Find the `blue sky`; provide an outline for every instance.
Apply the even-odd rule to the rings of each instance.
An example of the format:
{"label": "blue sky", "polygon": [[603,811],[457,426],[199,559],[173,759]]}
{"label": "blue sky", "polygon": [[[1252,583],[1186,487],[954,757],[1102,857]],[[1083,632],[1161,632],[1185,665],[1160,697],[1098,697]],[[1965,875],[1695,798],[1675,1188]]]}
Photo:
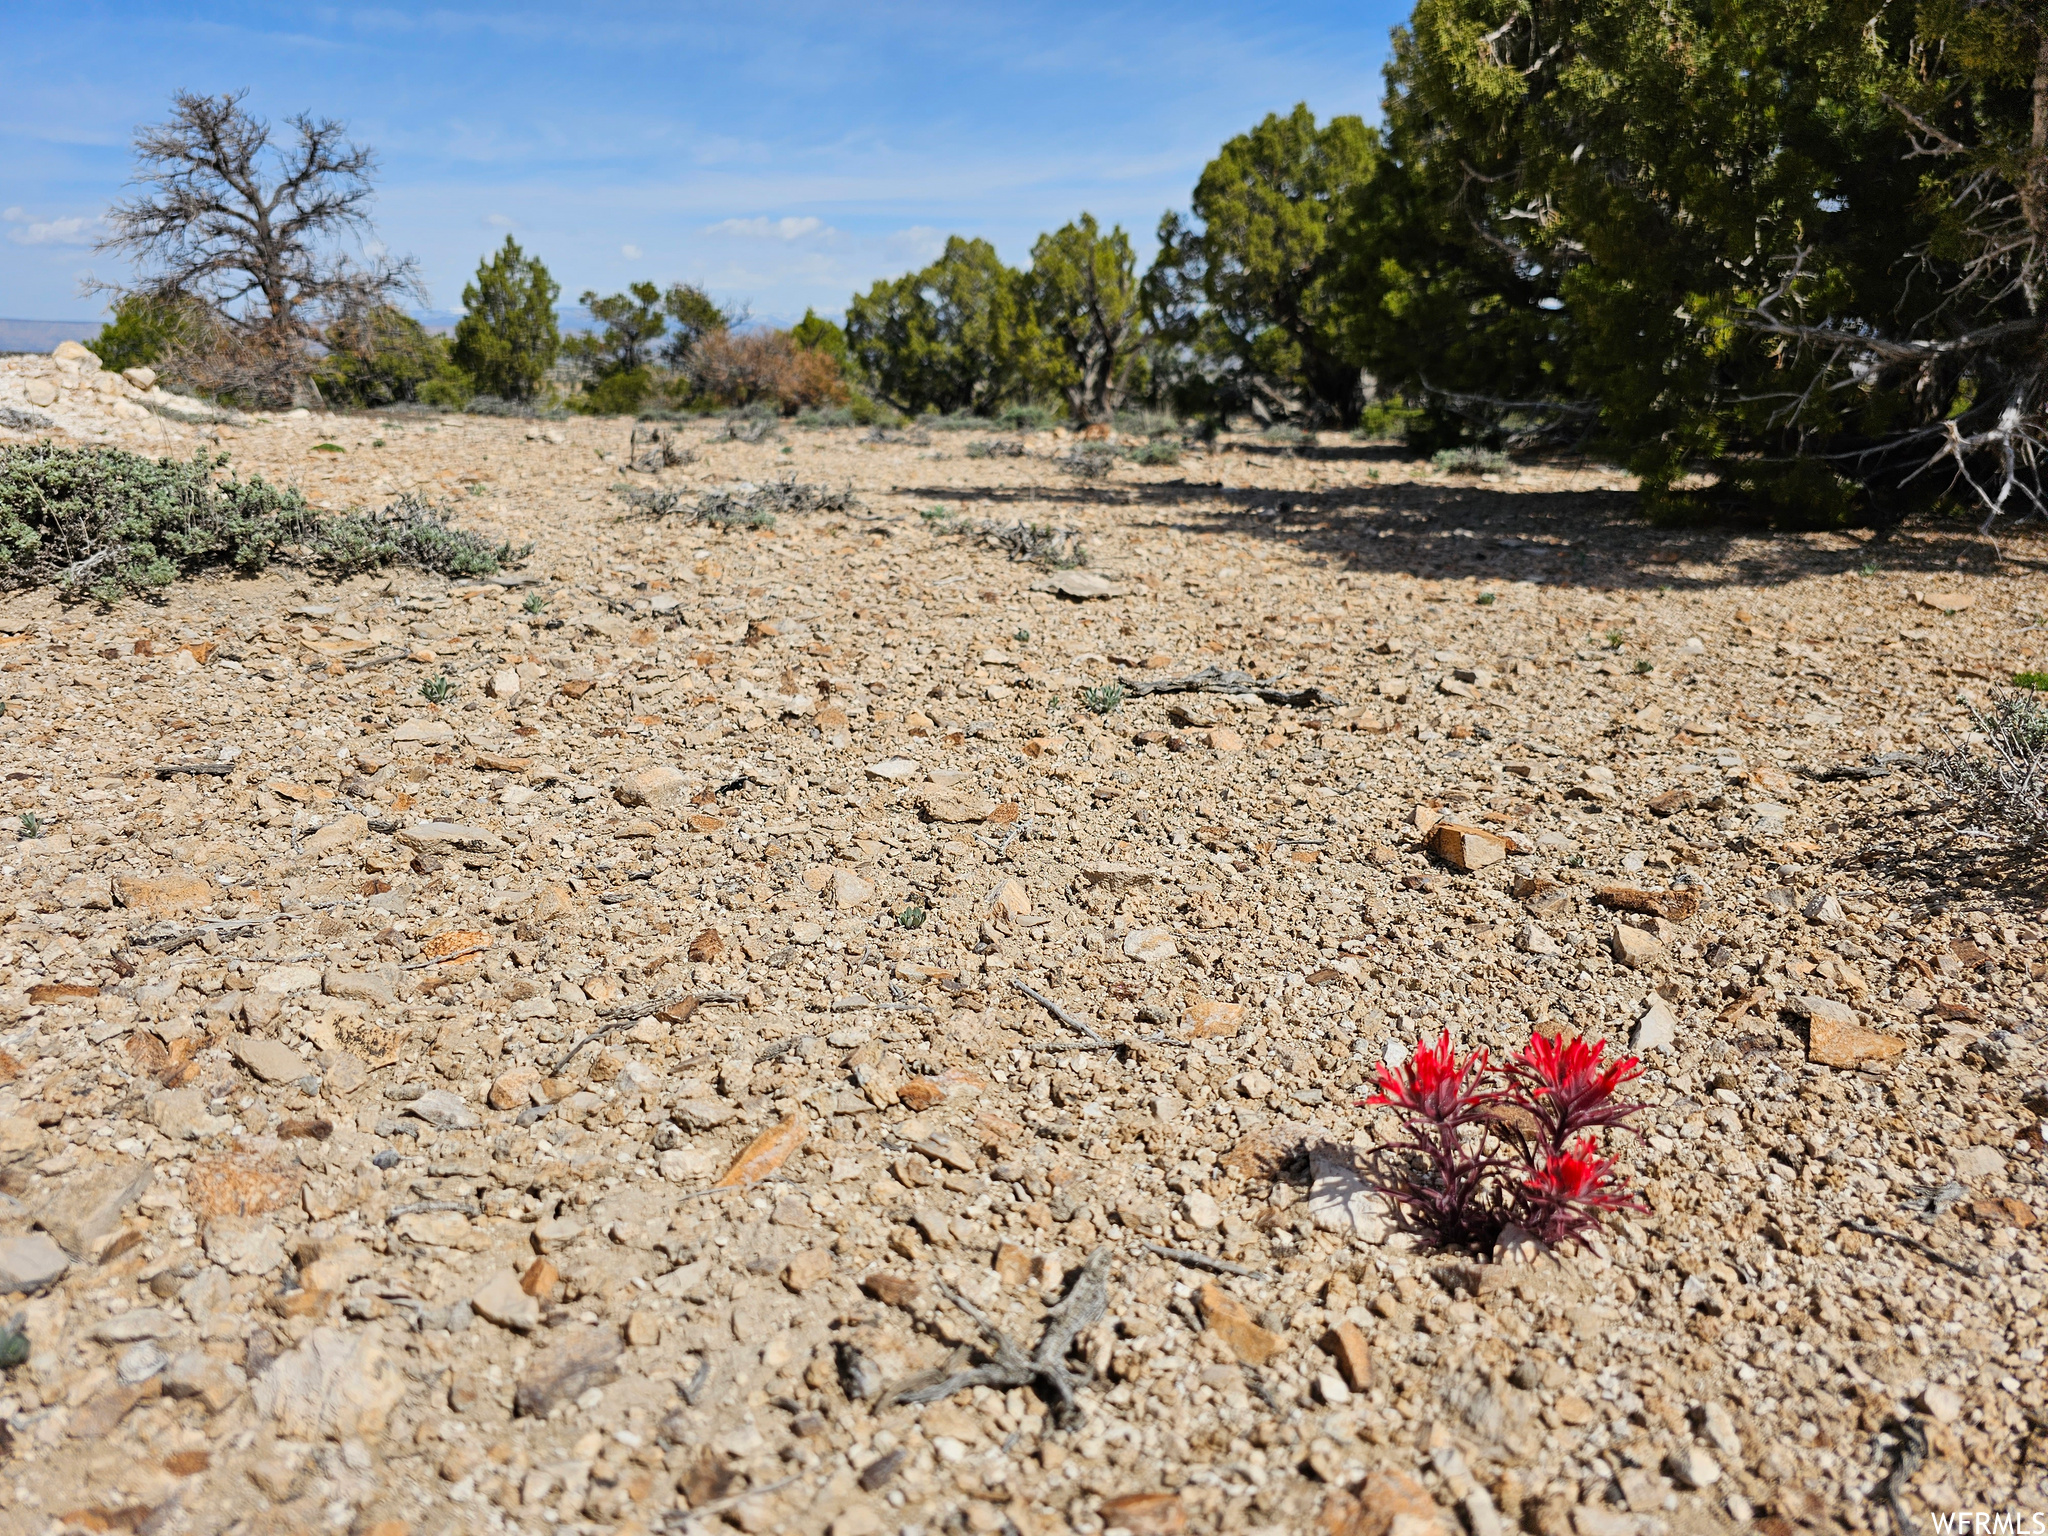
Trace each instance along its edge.
{"label": "blue sky", "polygon": [[693,280],[782,322],[812,306],[837,315],[853,290],[924,263],[953,232],[990,238],[1007,261],[1024,262],[1034,237],[1085,210],[1128,229],[1146,257],[1161,212],[1184,204],[1199,169],[1224,138],[1302,99],[1318,114],[1376,114],[1389,29],[1406,15],[1405,4],[1196,0],[1134,5],[835,6],[809,3],[371,6],[69,3],[7,6],[0,51],[0,316],[90,318],[102,301],[78,296],[85,273],[119,279],[120,263],[91,249],[104,208],[123,191],[134,127],[161,119],[171,92],[250,89],[249,109],[274,120],[301,110],[341,120],[382,159],[375,218],[384,244],[420,259],[435,310],[454,310],[480,255],[509,233],[548,262],[568,299],[638,280]]}

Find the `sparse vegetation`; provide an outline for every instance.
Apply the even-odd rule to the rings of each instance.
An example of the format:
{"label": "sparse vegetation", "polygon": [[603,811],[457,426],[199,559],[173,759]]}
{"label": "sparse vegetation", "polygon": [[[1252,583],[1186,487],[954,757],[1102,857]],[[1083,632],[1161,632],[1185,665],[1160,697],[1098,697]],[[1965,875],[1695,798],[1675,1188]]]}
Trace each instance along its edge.
{"label": "sparse vegetation", "polygon": [[2048,839],[2048,701],[2026,687],[1999,696],[1988,711],[1972,708],[1977,738],[1926,753],[1926,771],[1955,796],[1976,831],[2000,831],[2020,846],[2031,849]]}
{"label": "sparse vegetation", "polygon": [[218,476],[228,457],[201,452],[188,461],[152,460],[113,448],[70,449],[46,444],[0,448],[0,575],[15,584],[55,584],[63,594],[111,603],[212,566],[253,573],[278,560],[311,565],[346,574],[392,564],[407,564],[449,575],[486,575],[524,558],[526,552],[451,525],[449,513],[408,494],[380,511],[328,515],[310,506],[296,490]]}
{"label": "sparse vegetation", "polygon": [[445,675],[438,674],[422,681],[419,690],[421,697],[430,704],[437,705],[444,703],[454,695],[455,687]]}
{"label": "sparse vegetation", "polygon": [[1088,443],[1077,446],[1055,461],[1058,468],[1075,477],[1088,480],[1105,478],[1110,474],[1120,457],[1115,449],[1103,444]]}
{"label": "sparse vegetation", "polygon": [[1119,709],[1125,700],[1127,692],[1120,683],[1112,682],[1084,688],[1081,693],[1081,703],[1092,713],[1098,716],[1105,716]]}
{"label": "sparse vegetation", "polygon": [[938,531],[966,533],[982,538],[989,547],[1006,551],[1013,559],[1028,560],[1054,569],[1071,569],[1086,563],[1086,553],[1077,530],[1021,521],[1006,524],[985,520],[969,524],[963,520]]}
{"label": "sparse vegetation", "polygon": [[1510,467],[1506,455],[1496,450],[1470,446],[1460,446],[1440,450],[1432,456],[1432,464],[1440,473],[1477,475],[1502,473]]}
{"label": "sparse vegetation", "polygon": [[627,501],[645,516],[661,518],[674,516],[724,529],[773,527],[779,514],[857,511],[862,505],[850,488],[834,490],[789,479],[746,490],[714,490],[695,495],[680,489],[657,491],[640,488],[623,488]]}
{"label": "sparse vegetation", "polygon": [[1179,464],[1181,457],[1181,449],[1178,442],[1159,440],[1141,444],[1129,452],[1130,459],[1134,464],[1154,466],[1170,466]]}

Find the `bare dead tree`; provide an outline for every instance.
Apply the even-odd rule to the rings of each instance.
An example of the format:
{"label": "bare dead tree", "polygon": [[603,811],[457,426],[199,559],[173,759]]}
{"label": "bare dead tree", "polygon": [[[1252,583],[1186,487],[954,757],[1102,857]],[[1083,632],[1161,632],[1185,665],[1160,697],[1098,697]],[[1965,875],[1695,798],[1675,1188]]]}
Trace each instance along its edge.
{"label": "bare dead tree", "polygon": [[[135,142],[137,196],[116,205],[107,216],[112,231],[97,248],[127,256],[137,269],[132,285],[94,285],[121,296],[134,295],[200,312],[201,322],[188,328],[172,368],[199,386],[275,398],[305,380],[317,359],[316,348],[332,326],[405,295],[423,296],[414,262],[389,258],[374,244],[367,210],[373,191],[374,153],[348,141],[342,124],[301,113],[288,119],[294,141],[274,146],[271,125],[243,110],[244,92],[211,97],[179,92],[169,122],[139,130]],[[360,261],[346,248],[352,243],[368,253]]]}

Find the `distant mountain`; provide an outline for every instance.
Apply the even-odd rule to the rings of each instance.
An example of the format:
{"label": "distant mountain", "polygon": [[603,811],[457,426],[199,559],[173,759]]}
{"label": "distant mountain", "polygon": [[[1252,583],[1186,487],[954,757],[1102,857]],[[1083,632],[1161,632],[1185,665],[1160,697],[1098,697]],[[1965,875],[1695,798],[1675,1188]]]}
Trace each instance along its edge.
{"label": "distant mountain", "polygon": [[85,341],[97,336],[103,325],[98,321],[60,321],[0,318],[0,352],[22,352],[47,353],[63,340]]}

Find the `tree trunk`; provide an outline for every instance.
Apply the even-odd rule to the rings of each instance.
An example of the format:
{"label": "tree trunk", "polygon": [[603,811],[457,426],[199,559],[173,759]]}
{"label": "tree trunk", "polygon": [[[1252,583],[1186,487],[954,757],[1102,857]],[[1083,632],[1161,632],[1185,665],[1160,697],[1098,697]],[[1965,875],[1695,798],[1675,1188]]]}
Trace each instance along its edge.
{"label": "tree trunk", "polygon": [[2021,190],[2022,211],[2026,222],[2037,238],[2048,238],[2048,26],[2037,27],[2037,65],[2033,91],[2030,143],[2033,155],[2023,174]]}

